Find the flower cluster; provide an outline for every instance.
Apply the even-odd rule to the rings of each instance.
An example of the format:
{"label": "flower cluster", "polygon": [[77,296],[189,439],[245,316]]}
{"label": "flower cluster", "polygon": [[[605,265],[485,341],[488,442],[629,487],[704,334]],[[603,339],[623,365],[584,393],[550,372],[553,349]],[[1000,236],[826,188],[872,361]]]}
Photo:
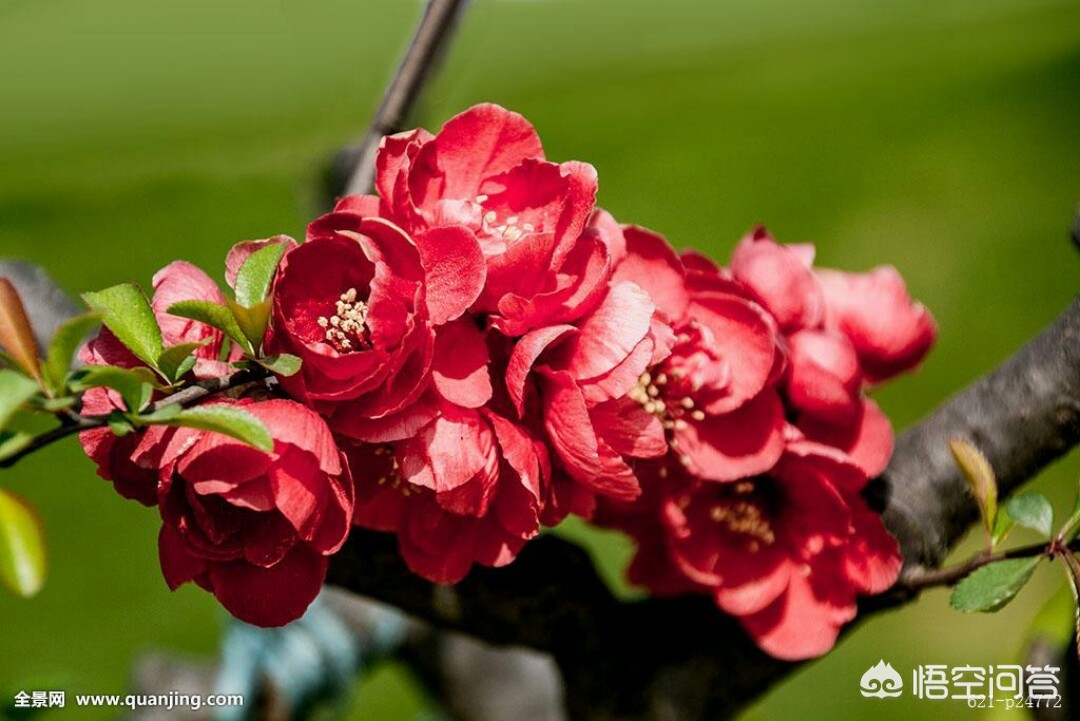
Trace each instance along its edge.
{"label": "flower cluster", "polygon": [[[245,397],[209,401],[245,410],[264,423],[274,439],[272,451],[258,450],[208,429],[151,426],[120,438],[104,428],[83,433],[83,446],[122,495],[161,508],[161,564],[170,587],[194,580],[240,618],[263,625],[282,624],[302,613],[324,577],[328,556],[341,546],[351,524],[396,534],[403,559],[414,572],[436,583],[456,583],[474,567],[507,565],[539,530],[572,514],[628,532],[639,544],[630,577],[658,594],[708,593],[773,655],[794,659],[824,653],[854,611],[855,597],[888,588],[900,568],[897,546],[860,492],[888,461],[893,436],[887,418],[865,394],[866,388],[917,365],[935,338],[934,323],[890,267],[859,276],[812,268],[812,246],[780,245],[760,229],[742,241],[725,269],[690,251],[679,256],[659,234],[620,223],[595,205],[597,174],[587,163],[546,161],[537,133],[523,117],[493,105],[480,105],[452,119],[435,136],[421,129],[385,138],[377,156],[377,195],[349,196],[309,226],[303,243],[282,237],[236,245],[226,262],[231,286],[244,262],[272,244],[283,250],[267,303],[267,328],[254,354],[297,357],[301,367]],[[168,313],[178,299],[228,303],[201,271],[177,262],[156,276],[153,306],[168,343],[196,343],[193,377],[219,377],[244,354],[215,327]],[[107,329],[84,349],[84,360],[130,368],[141,363]],[[84,413],[121,407],[115,390],[93,389],[84,397]]]}

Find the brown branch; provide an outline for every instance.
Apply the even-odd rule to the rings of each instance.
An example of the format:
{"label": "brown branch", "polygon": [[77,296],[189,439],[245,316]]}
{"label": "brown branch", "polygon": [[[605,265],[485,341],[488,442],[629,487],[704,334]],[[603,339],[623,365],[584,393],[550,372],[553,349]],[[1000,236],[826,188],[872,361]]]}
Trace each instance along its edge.
{"label": "brown branch", "polygon": [[[229,375],[200,381],[186,387],[149,405],[141,412],[147,415],[170,405],[192,406],[213,395],[264,380],[268,375],[265,371],[241,370]],[[10,468],[22,459],[62,439],[80,432],[106,426],[112,416],[108,415],[96,415],[72,417],[65,415],[61,418],[62,424],[36,436],[22,449],[0,462],[0,469]]]}
{"label": "brown branch", "polygon": [[[398,606],[437,625],[463,631],[493,643],[526,645],[554,653],[562,671],[571,717],[585,719],[726,718],[799,666],[773,659],[758,650],[731,618],[722,614],[705,598],[620,602],[611,596],[582,549],[549,535],[530,543],[514,563],[503,569],[478,569],[456,587],[437,587],[410,573],[397,555],[393,537],[358,531],[331,564],[330,582]],[[873,486],[886,523],[899,540],[907,562],[904,585],[862,604],[863,616],[912,600],[928,580],[952,580],[932,572],[977,516],[977,509],[947,448],[949,437],[968,437],[987,457],[995,471],[1003,497],[1080,441],[1080,301],[1076,301],[1050,326],[998,368],[944,403],[930,416],[899,437],[890,467]]]}
{"label": "brown branch", "polygon": [[431,77],[453,34],[456,19],[469,0],[428,0],[424,13],[411,40],[405,55],[385,93],[375,117],[362,141],[358,144],[342,151],[335,160],[335,166],[331,171],[331,196],[365,193],[373,186],[375,167],[375,155],[383,137],[400,131],[410,115],[426,83]]}

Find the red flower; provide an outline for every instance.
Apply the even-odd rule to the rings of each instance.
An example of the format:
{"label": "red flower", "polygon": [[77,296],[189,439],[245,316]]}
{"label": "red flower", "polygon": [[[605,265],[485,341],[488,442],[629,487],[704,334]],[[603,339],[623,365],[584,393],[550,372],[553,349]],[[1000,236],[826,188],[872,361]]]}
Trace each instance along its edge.
{"label": "red flower", "polygon": [[810,268],[814,255],[813,245],[779,245],[765,229],[759,227],[739,243],[731,258],[731,275],[751,292],[754,298],[770,312],[784,331],[817,326],[821,320],[824,308],[822,292]]}
{"label": "red flower", "polygon": [[345,446],[355,468],[365,468],[366,478],[359,483],[355,524],[376,530],[396,532],[403,559],[413,571],[434,582],[443,584],[460,582],[474,564],[496,567],[511,562],[527,541],[538,533],[542,483],[549,470],[546,452],[527,432],[489,410],[477,411],[445,406],[439,416],[411,439],[391,446],[357,445]]}
{"label": "red flower", "polygon": [[692,582],[711,590],[719,607],[736,616],[764,650],[779,658],[794,660],[821,655],[832,647],[841,627],[855,616],[857,595],[883,592],[896,580],[901,562],[895,542],[859,495],[867,476],[842,454],[813,442],[794,440],[770,474],[730,484],[710,484],[681,479],[671,488],[663,504],[662,514],[672,559]]}
{"label": "red flower", "polygon": [[615,279],[627,278],[647,289],[670,321],[676,337],[670,354],[649,364],[630,391],[628,417],[651,417],[666,434],[671,449],[686,468],[702,479],[730,481],[769,470],[777,460],[783,447],[784,412],[776,386],[779,336],[772,318],[755,302],[735,294],[740,290],[735,284],[699,284],[688,281],[686,268],[661,236],[634,227],[626,230],[628,256],[616,269]]}
{"label": "red flower", "polygon": [[506,378],[507,388],[519,415],[540,414],[551,446],[567,476],[594,492],[617,498],[632,499],[641,492],[630,459],[662,456],[667,450],[663,427],[658,419],[635,411],[637,407],[629,395],[646,368],[659,362],[670,352],[672,335],[647,293],[632,282],[620,282],[612,285],[599,305],[574,325],[558,325],[531,331],[517,342],[510,357]]}
{"label": "red flower", "polygon": [[922,304],[913,302],[899,273],[892,266],[882,266],[864,274],[853,274],[829,270],[818,271],[817,276],[824,291],[825,305],[824,326],[844,334],[850,339],[866,377],[872,382],[879,382],[917,366],[933,344],[937,331],[933,318]]}
{"label": "red flower", "polygon": [[241,401],[237,404],[263,422],[275,440],[273,452],[264,453],[224,435],[184,428],[174,431],[160,460],[159,504],[163,523],[159,539],[162,572],[172,590],[192,580],[209,591],[237,618],[259,626],[280,626],[299,617],[316,596],[326,575],[327,557],[341,547],[351,525],[353,510],[353,481],[325,423],[311,411],[289,400],[269,400],[259,402]]}
{"label": "red flower", "polygon": [[493,104],[478,105],[449,120],[436,136],[421,129],[385,138],[378,154],[376,186],[382,201],[366,196],[343,199],[337,209],[385,216],[416,237],[443,226],[467,229],[478,241],[486,267],[486,284],[474,307],[491,314],[495,325],[509,335],[519,335],[534,327],[576,319],[588,309],[588,299],[602,284],[620,249],[616,225],[596,219],[587,231],[597,188],[596,171],[587,164],[572,162],[557,164],[545,160],[540,140],[532,126],[521,116]]}
{"label": "red flower", "polygon": [[[207,342],[193,352],[196,360],[193,372],[199,378],[215,377],[227,373],[228,365],[219,360],[225,340],[221,332],[211,326],[165,313],[168,307],[182,300],[203,300],[224,304],[224,298],[217,286],[203,271],[187,262],[176,261],[157,272],[152,280],[155,290],[152,300],[152,307],[162,331],[165,347],[190,342]],[[83,431],[78,435],[84,452],[96,463],[99,476],[113,482],[119,495],[149,505],[156,504],[157,466],[148,450],[160,445],[161,429],[150,429],[119,438],[106,428]],[[143,365],[107,328],[102,327],[98,334],[81,349],[79,356],[84,363],[135,368]],[[92,388],[82,396],[82,413],[86,415],[104,415],[124,407],[117,393],[103,388]],[[229,360],[237,360],[242,356],[239,349],[231,348]],[[141,444],[143,450],[138,455],[143,461],[133,460]]]}
{"label": "red flower", "polygon": [[445,361],[436,370],[436,386],[458,400],[468,393],[467,403],[483,404],[483,385],[487,380],[483,342],[470,335],[468,321],[444,326],[439,333],[443,346],[467,339],[472,367],[463,370],[461,360],[440,352],[435,327],[460,317],[479,291],[485,273],[474,237],[460,228],[440,228],[425,233],[416,241],[387,220],[339,210],[311,223],[306,242],[285,255],[278,273],[268,345],[275,352],[296,353],[304,362],[300,373],[281,382],[293,397],[307,401],[332,418],[335,430],[357,438],[405,437],[415,414],[430,414],[430,408],[411,408],[431,384],[433,361]]}

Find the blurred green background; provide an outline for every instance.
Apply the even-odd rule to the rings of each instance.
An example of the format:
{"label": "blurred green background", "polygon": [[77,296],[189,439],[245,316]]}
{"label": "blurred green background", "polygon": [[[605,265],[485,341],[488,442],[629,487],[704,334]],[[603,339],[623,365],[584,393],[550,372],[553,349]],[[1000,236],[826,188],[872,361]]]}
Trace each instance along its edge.
{"label": "blurred green background", "polygon": [[[475,0],[441,77],[428,89],[418,121],[432,128],[475,101],[496,101],[525,114],[538,126],[551,158],[588,160],[600,170],[602,203],[620,219],[654,227],[680,246],[693,246],[723,259],[743,231],[763,221],[784,241],[816,241],[821,264],[854,269],[894,263],[941,323],[940,343],[921,372],[880,392],[879,400],[901,429],[1003,358],[1060,312],[1080,287],[1080,259],[1065,233],[1080,196],[1080,8],[1076,0],[688,0]],[[224,252],[235,240],[301,232],[318,207],[318,176],[335,149],[360,136],[419,13],[419,2],[404,0],[96,0],[0,0],[0,254],[41,262],[73,294],[130,279],[146,284],[155,269],[180,256],[220,274]],[[0,479],[37,505],[47,527],[51,557],[49,584],[32,602],[0,595],[0,689],[64,688],[73,693],[123,693],[134,658],[152,647],[201,656],[214,650],[222,619],[209,596],[194,589],[169,594],[156,567],[156,514],[113,494],[72,443],[31,459]],[[995,616],[964,616],[948,609],[945,592],[928,593],[918,605],[877,619],[748,711],[747,719],[990,718],[955,701],[865,700],[856,691],[862,672],[883,657],[907,676],[916,664],[1003,664],[1017,661],[1033,614],[1061,585],[1060,569],[1043,569],[1013,606]],[[427,704],[401,670],[387,667],[359,687],[354,719],[413,719]],[[1074,453],[1038,480],[1063,512],[1080,477],[1080,457]],[[586,540],[616,580],[628,551],[621,539],[573,526],[564,531]]]}

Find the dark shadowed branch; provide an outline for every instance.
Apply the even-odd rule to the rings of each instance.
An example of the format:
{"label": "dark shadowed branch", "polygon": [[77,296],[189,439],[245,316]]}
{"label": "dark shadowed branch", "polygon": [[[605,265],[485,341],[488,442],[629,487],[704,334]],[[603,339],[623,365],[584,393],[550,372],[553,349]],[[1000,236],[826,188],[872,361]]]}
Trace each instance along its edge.
{"label": "dark shadowed branch", "polygon": [[[463,631],[492,643],[525,645],[553,653],[563,674],[568,708],[574,719],[682,719],[727,717],[773,685],[798,665],[774,660],[756,649],[734,621],[704,598],[619,602],[610,595],[584,551],[556,537],[545,536],[529,544],[514,563],[503,569],[478,569],[457,587],[437,587],[410,573],[398,557],[393,537],[358,531],[331,564],[330,583],[388,602],[441,627]],[[917,579],[939,565],[978,514],[946,442],[953,437],[967,438],[987,456],[997,476],[1002,495],[1009,493],[1080,441],[1080,301],[1076,301],[1051,325],[998,368],[944,403],[930,416],[900,436],[889,468],[875,483],[886,523],[900,543],[907,563],[897,589],[865,602],[862,617],[910,600],[917,594]]]}

